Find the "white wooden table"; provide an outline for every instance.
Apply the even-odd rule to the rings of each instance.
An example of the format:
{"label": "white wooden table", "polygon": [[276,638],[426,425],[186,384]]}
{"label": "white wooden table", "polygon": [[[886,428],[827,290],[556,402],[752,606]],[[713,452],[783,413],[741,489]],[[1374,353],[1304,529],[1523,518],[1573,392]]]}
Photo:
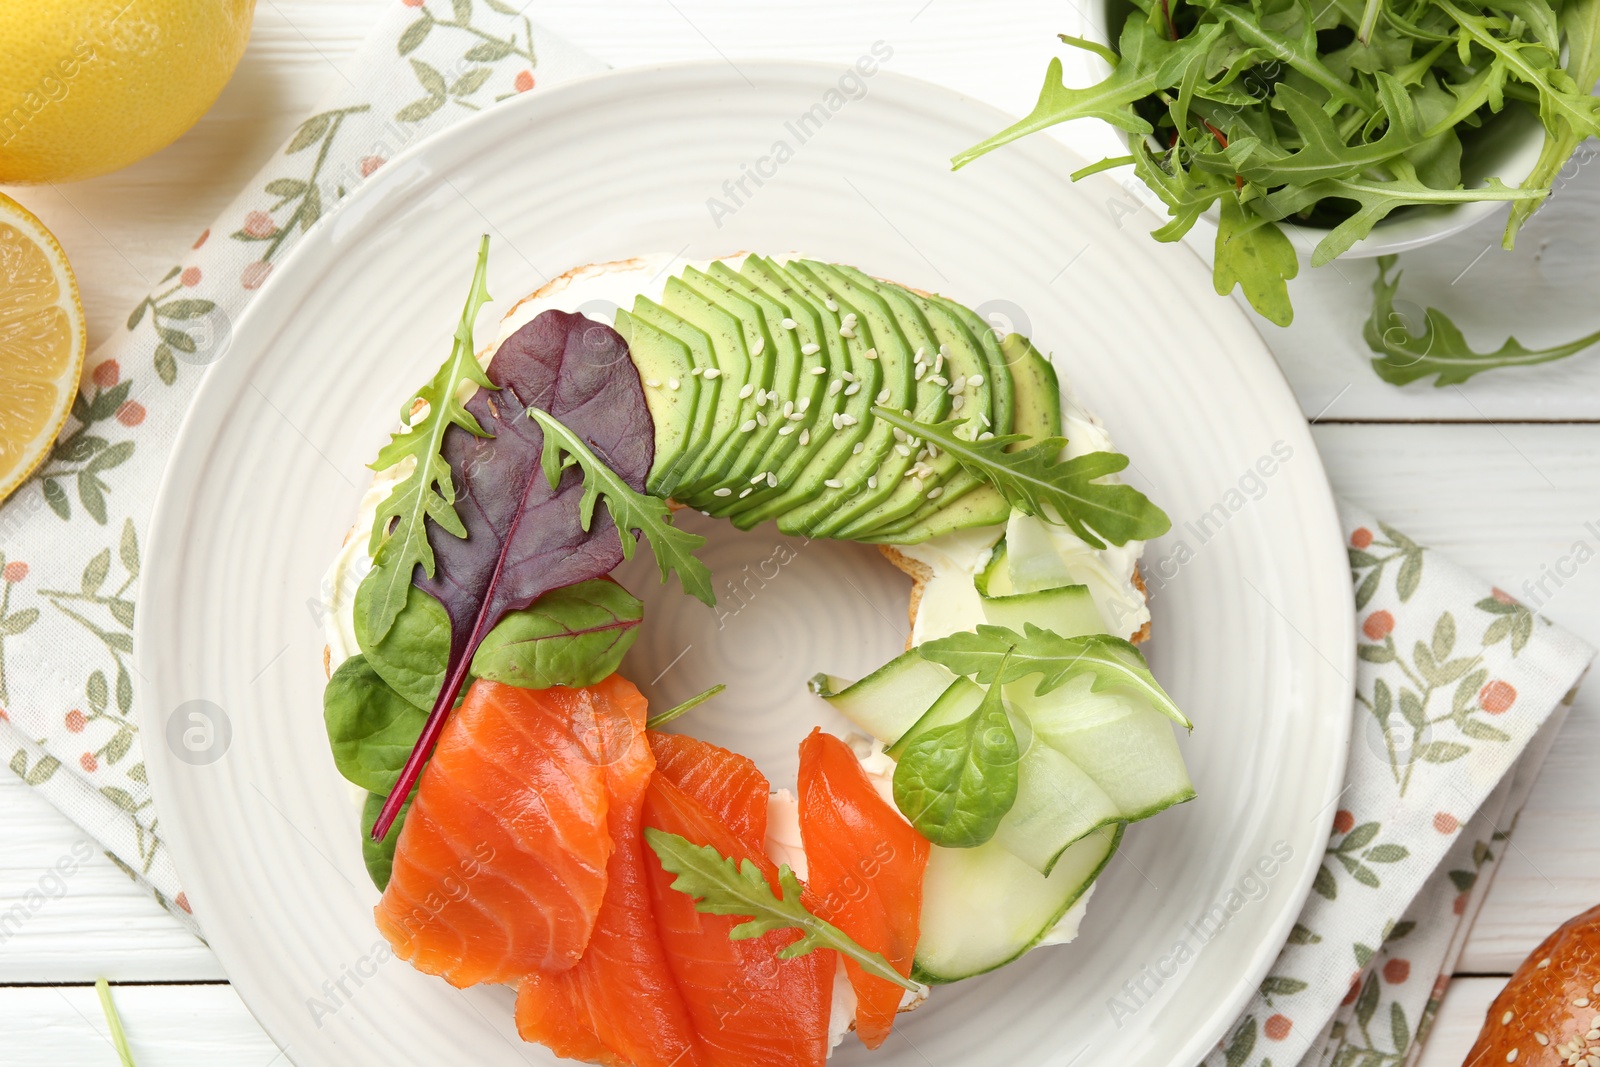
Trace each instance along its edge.
{"label": "white wooden table", "polygon": [[[1358,330],[1368,306],[1372,266],[1357,262],[1309,273],[1295,283],[1299,321],[1290,332],[1262,326],[1303,404],[1336,488],[1508,590],[1518,592],[1583,541],[1600,550],[1591,522],[1600,523],[1600,352],[1525,373],[1491,374],[1463,388],[1395,390],[1372,376]],[[92,344],[103,338],[253,174],[330,85],[382,6],[381,0],[260,0],[253,41],[235,78],[210,115],[171,148],[118,174],[72,186],[8,190],[43,217],[65,245],[83,286]],[[98,853],[58,898],[0,946],[0,1064],[113,1065],[116,1061],[91,983],[101,975],[111,980],[140,1067],[223,1064],[256,1067],[286,1062],[233,992],[214,957]],[[875,39],[892,43],[896,71],[940,82],[1019,114],[1031,106],[1056,34],[1085,28],[1073,3],[912,0],[736,3],[732,0],[551,0],[531,7],[536,19],[616,66],[672,59],[759,55],[851,61]],[[1503,979],[1550,929],[1600,900],[1600,791],[1593,788],[1600,743],[1600,681],[1582,695],[1527,810],[1465,955],[1424,1061],[1430,1067],[1459,1065]],[[1407,295],[1443,307],[1483,344],[1496,348],[1509,328],[1531,344],[1592,331],[1600,317],[1600,175],[1589,167],[1529,226],[1516,253],[1482,252],[1499,238],[1491,224],[1408,259]],[[15,778],[0,774],[0,910],[27,891],[82,834]],[[1600,564],[1581,568],[1543,603],[1544,613],[1600,645]]]}

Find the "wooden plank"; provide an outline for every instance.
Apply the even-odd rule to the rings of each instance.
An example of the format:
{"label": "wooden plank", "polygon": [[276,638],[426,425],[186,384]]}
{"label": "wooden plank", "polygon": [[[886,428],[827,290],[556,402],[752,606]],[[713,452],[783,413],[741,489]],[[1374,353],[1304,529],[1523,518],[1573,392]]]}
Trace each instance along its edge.
{"label": "wooden plank", "polygon": [[[164,1067],[287,1067],[289,1061],[254,1020],[230,985],[214,985],[113,987],[113,996],[135,1063]],[[13,1067],[110,1066],[118,1062],[95,988],[83,986],[0,988],[0,1050],[4,1050],[4,1061]]]}
{"label": "wooden plank", "polygon": [[[92,841],[38,794],[8,771],[0,776],[0,916],[26,916],[0,921],[0,983],[90,981],[102,976],[117,980],[156,981],[218,979],[225,977],[213,954],[92,845]],[[56,864],[64,859],[68,873],[63,874]]]}
{"label": "wooden plank", "polygon": [[1415,1067],[1461,1067],[1482,1026],[1488,1006],[1504,986],[1504,978],[1468,978],[1454,980],[1447,990],[1432,1032],[1425,1044],[1424,1051]]}
{"label": "wooden plank", "polygon": [[[1600,562],[1576,560],[1600,551],[1600,426],[1370,426],[1318,426],[1316,436],[1336,491],[1356,501],[1595,644],[1600,644]],[[1534,790],[1459,967],[1462,973],[1510,973],[1550,930],[1600,901],[1600,794],[1593,789],[1595,752],[1600,752],[1600,687],[1593,678],[1583,690]]]}

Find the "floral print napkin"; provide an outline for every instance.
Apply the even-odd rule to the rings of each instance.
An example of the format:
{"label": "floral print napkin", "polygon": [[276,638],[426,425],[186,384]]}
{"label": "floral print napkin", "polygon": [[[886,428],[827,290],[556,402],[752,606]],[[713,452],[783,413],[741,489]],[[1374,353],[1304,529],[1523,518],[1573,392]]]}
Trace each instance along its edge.
{"label": "floral print napkin", "polygon": [[1419,1056],[1446,986],[1528,793],[1595,650],[1396,530],[1348,504],[1342,505],[1359,627],[1352,736],[1346,785],[1331,815],[1329,844],[1300,919],[1250,1007],[1210,1058],[1206,1067],[1359,1067],[1410,1064]]}
{"label": "floral print napkin", "polygon": [[[341,70],[341,83],[153,292],[129,313],[124,331],[97,350],[69,423],[42,471],[0,507],[0,759],[75,821],[173,913],[194,927],[152,805],[133,708],[132,637],[143,535],[163,463],[203,368],[226,350],[231,322],[298,238],[404,146],[497,102],[604,66],[534,24],[502,0],[398,0]],[[1261,994],[1208,1063],[1224,1067],[1253,1065],[1402,1063],[1420,1047],[1448,976],[1530,784],[1593,650],[1391,528],[1346,508],[1361,639],[1348,786],[1330,820],[1330,840],[1314,893]]]}

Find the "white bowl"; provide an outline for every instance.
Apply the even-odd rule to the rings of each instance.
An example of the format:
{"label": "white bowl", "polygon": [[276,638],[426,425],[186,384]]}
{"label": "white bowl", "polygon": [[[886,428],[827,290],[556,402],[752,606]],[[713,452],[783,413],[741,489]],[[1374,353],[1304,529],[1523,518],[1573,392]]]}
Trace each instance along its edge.
{"label": "white bowl", "polygon": [[[1537,115],[1524,106],[1508,107],[1475,132],[1465,149],[1462,162],[1463,184],[1470,188],[1496,176],[1509,186],[1518,186],[1533,169],[1544,143],[1544,129]],[[1492,216],[1505,216],[1509,205],[1500,201],[1477,201],[1448,206],[1407,208],[1378,222],[1367,237],[1357,242],[1339,258],[1369,258],[1409,251],[1452,236]],[[1110,30],[1114,12],[1130,7],[1125,0],[1096,0],[1087,11],[1087,38],[1115,49],[1116,35]],[[1287,223],[1278,224],[1298,250],[1308,254],[1329,231],[1325,228]],[[1112,68],[1100,58],[1085,52],[1086,62],[1096,81],[1110,74]],[[1214,221],[1215,207],[1206,216]],[[1115,17],[1119,31],[1123,19]]]}

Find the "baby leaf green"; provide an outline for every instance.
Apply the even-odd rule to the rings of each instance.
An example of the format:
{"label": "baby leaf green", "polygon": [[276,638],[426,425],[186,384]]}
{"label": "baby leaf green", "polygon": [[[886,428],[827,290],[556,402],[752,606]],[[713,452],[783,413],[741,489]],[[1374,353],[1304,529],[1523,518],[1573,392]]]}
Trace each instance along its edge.
{"label": "baby leaf green", "polygon": [[624,558],[630,558],[638,543],[634,532],[642,533],[656,557],[663,582],[675,572],[686,591],[709,606],[716,605],[709,569],[692,554],[705,542],[705,538],[674,527],[671,522],[671,510],[664,500],[637,492],[600,460],[580,437],[548,413],[533,407],[527,412],[544,431],[543,469],[552,486],[557,484],[564,469],[576,462],[584,474],[584,486],[581,513],[584,529],[588,529],[597,501],[603,498],[620,535]]}
{"label": "baby leaf green", "polygon": [[[1003,702],[1002,685],[990,685],[979,707],[965,720],[929,731],[909,744],[898,758],[892,781],[895,804],[918,831],[933,844],[953,848],[973,848],[990,840],[1015,802],[1018,789],[1019,744]],[[1007,663],[1003,655],[999,673],[1003,674]]]}
{"label": "baby leaf green", "polygon": [[470,668],[475,676],[526,688],[546,688],[556,685],[582,687],[596,684],[614,672],[637,636],[643,612],[642,604],[617,583],[604,579],[594,579],[547,592],[526,609],[506,614],[480,645]]}
{"label": "baby leaf green", "polygon": [[[875,406],[873,415],[940,448],[971,474],[992,484],[1014,509],[1067,527],[1093,548],[1158,537],[1171,529],[1169,517],[1133,486],[1097,480],[1127,468],[1129,458],[1119,453],[1095,452],[1064,461],[1059,458],[1067,440],[1058,436],[1034,440],[1019,434],[1002,435],[986,440],[968,440],[955,434],[960,420],[936,424],[922,423],[889,408]],[[1012,453],[1007,446],[1029,442],[1028,446]]]}
{"label": "baby leaf green", "polygon": [[1137,648],[1127,641],[1107,635],[1090,635],[1066,638],[1028,622],[1022,634],[1001,626],[980,623],[975,632],[961,632],[918,645],[917,650],[923,657],[961,675],[969,676],[988,686],[998,681],[1003,685],[1036,673],[1041,676],[1035,691],[1041,696],[1082,675],[1092,676],[1092,691],[1119,689],[1135,693],[1184,728],[1192,729],[1193,725],[1155,679]]}
{"label": "baby leaf green", "polygon": [[370,627],[373,617],[368,598],[382,594],[364,581],[358,588],[353,613],[355,635],[368,665],[386,684],[412,703],[425,710],[431,708],[443,683],[450,642],[450,622],[443,605],[414,586],[410,587],[403,606],[381,639],[374,637]]}
{"label": "baby leaf green", "polygon": [[746,940],[779,929],[797,929],[803,936],[777,953],[781,959],[792,959],[822,948],[837,951],[860,966],[862,970],[913,992],[921,987],[899,974],[882,955],[867,950],[843,931],[810,912],[802,902],[803,885],[786,864],[778,870],[780,897],[757,865],[747,858],[740,864],[711,846],[697,846],[682,836],[647,826],[642,833],[666,871],[676,876],[671,888],[693,897],[697,910],[707,914],[750,917],[730,931],[730,940]]}
{"label": "baby leaf green", "polygon": [[1504,367],[1532,365],[1562,359],[1600,343],[1600,330],[1566,343],[1540,349],[1529,349],[1510,336],[1496,352],[1475,352],[1460,329],[1437,308],[1426,308],[1420,333],[1412,333],[1412,326],[1393,307],[1402,273],[1390,274],[1397,257],[1380,257],[1373,288],[1375,304],[1363,330],[1365,340],[1376,356],[1371,362],[1376,373],[1388,383],[1401,386],[1435,375],[1435,387],[1459,385],[1480,372]]}
{"label": "baby leaf green", "polygon": [[726,688],[725,684],[719,683],[711,687],[673,707],[649,717],[646,723],[647,729],[654,730],[659,729],[723,692]]}
{"label": "baby leaf green", "polygon": [[[370,535],[368,552],[375,564],[362,583],[368,590],[364,603],[366,611],[365,629],[376,640],[381,640],[405,606],[415,567],[420,564],[430,577],[434,572],[434,554],[427,538],[425,518],[459,538],[468,534],[455,509],[456,489],[449,465],[440,453],[446,430],[453,425],[478,436],[487,436],[476,417],[464,407],[464,386],[494,389],[474,353],[473,326],[480,308],[490,300],[486,284],[489,237],[483,236],[471,289],[454,337],[451,354],[428,383],[402,406],[401,421],[408,428],[392,435],[371,467],[380,472],[410,459],[414,468],[394,486],[377,508]],[[417,398],[428,405],[419,422],[412,423],[412,408]]]}
{"label": "baby leaf green", "polygon": [[381,679],[362,655],[348,658],[334,673],[324,691],[324,719],[335,763],[344,778],[373,793],[386,793],[394,785],[426,718],[426,711],[399,694]]}

